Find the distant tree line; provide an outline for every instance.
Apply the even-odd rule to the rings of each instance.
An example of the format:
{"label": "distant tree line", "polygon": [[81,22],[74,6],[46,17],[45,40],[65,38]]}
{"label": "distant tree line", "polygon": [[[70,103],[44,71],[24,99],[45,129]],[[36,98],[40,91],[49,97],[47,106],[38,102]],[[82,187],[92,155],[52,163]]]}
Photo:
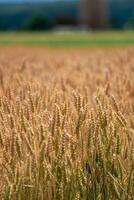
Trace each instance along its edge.
{"label": "distant tree line", "polygon": [[[50,30],[58,26],[76,26],[78,25],[79,7],[77,1],[69,1],[65,2],[59,1],[60,2],[50,3],[37,3],[28,5],[24,3],[25,4],[12,4],[14,5],[8,4],[0,4],[0,30],[27,30],[31,31],[44,30]],[[128,28],[134,28],[134,1],[132,0],[122,0],[122,5],[119,0],[109,0],[109,9],[108,13],[109,17],[109,25],[108,27],[112,29],[120,29],[125,27]],[[127,1],[127,7],[126,5],[125,1],[126,3]]]}
{"label": "distant tree line", "polygon": [[73,1],[68,2],[64,2],[60,1],[62,2],[48,3],[50,2],[44,3],[37,3],[29,4],[29,5],[25,3],[21,4],[0,4],[0,30],[29,30],[33,31],[40,30],[49,30],[54,28],[55,27],[63,25],[75,25],[77,24],[77,20],[78,8],[77,3]]}
{"label": "distant tree line", "polygon": [[42,30],[47,30],[52,29],[55,25],[55,24],[54,20],[51,19],[46,16],[41,15],[37,14],[39,15],[36,14],[35,16],[35,14],[30,17],[30,18],[26,20],[24,24],[22,25],[21,29],[24,30],[29,30],[33,31]]}
{"label": "distant tree line", "polygon": [[55,26],[60,25],[58,26],[67,25],[76,25],[77,22],[76,21],[72,16],[66,15],[61,15],[59,16],[55,19],[50,18],[50,17],[38,14],[33,14],[30,18],[26,20],[26,22],[22,25],[21,30],[28,30],[33,31],[44,30],[48,30],[53,29]]}

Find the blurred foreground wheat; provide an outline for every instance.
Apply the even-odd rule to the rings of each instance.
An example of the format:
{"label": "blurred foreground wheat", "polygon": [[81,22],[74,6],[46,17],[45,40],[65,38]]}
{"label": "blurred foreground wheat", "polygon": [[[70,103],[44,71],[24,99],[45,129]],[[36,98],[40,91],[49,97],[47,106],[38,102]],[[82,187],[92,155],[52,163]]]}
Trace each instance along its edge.
{"label": "blurred foreground wheat", "polygon": [[1,53],[0,58],[0,199],[7,200],[110,200],[125,200],[134,199],[134,77],[134,48],[101,50],[97,49],[89,50],[64,50],[45,50],[15,49],[8,49]]}

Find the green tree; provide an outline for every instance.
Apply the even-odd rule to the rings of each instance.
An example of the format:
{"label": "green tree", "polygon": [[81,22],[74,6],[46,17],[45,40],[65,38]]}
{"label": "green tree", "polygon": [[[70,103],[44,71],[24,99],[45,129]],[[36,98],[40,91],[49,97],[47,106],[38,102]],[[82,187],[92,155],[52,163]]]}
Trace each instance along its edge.
{"label": "green tree", "polygon": [[33,31],[42,30],[47,30],[52,29],[54,25],[54,21],[53,21],[49,18],[42,15],[32,15],[25,23],[23,27],[24,30],[29,30]]}

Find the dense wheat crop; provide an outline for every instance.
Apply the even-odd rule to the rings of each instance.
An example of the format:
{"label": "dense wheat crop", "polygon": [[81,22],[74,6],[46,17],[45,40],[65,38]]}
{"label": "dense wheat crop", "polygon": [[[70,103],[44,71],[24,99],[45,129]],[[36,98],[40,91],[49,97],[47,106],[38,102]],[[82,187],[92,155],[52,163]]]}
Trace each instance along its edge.
{"label": "dense wheat crop", "polygon": [[57,49],[41,49],[4,47],[0,49],[0,199],[7,200],[111,200],[130,200],[134,199],[134,48],[110,49]]}

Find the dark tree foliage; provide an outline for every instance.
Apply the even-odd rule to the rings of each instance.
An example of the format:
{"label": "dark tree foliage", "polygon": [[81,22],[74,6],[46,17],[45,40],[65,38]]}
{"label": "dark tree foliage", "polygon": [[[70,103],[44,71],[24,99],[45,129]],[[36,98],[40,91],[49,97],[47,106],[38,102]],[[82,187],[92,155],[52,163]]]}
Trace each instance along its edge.
{"label": "dark tree foliage", "polygon": [[54,25],[54,21],[51,19],[42,15],[32,15],[26,22],[23,27],[22,29],[27,30],[35,31],[40,30],[47,30],[52,29]]}
{"label": "dark tree foliage", "polygon": [[132,27],[134,30],[134,18],[133,16],[130,20],[130,22],[128,23],[131,29]]}
{"label": "dark tree foliage", "polygon": [[[37,3],[33,3],[29,4],[25,3],[20,4],[16,3],[10,4],[12,3],[0,3],[0,30],[12,30],[25,30],[23,29],[30,30],[37,30],[38,26],[40,30],[45,30],[50,29],[55,25],[77,25],[77,23],[79,19],[79,0],[77,1],[73,0],[59,1],[53,1],[53,3],[48,0],[47,2],[41,3],[40,1]],[[133,24],[134,12],[134,0],[107,0],[108,2],[109,27],[110,28],[115,29],[130,28],[128,27],[132,28],[134,23]]]}
{"label": "dark tree foliage", "polygon": [[59,25],[76,25],[77,23],[76,17],[69,15],[61,15],[57,17],[56,23]]}

